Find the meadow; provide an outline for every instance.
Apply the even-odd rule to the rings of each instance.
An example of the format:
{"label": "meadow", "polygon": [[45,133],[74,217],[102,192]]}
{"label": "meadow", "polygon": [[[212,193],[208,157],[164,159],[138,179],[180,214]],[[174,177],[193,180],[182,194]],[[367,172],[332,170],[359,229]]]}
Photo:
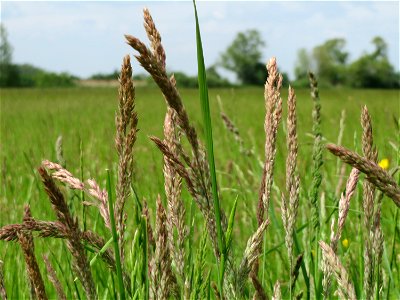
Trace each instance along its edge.
{"label": "meadow", "polygon": [[[106,168],[111,168],[115,183],[118,160],[115,149],[115,116],[118,105],[118,94],[116,88],[67,88],[63,89],[7,89],[1,91],[1,211],[0,226],[22,222],[24,204],[29,203],[34,217],[45,220],[53,220],[54,216],[37,172],[42,160],[57,161],[55,143],[59,136],[63,136],[63,150],[67,169],[78,175],[83,169],[83,178],[96,178],[102,187],[106,185]],[[235,253],[241,253],[245,249],[247,239],[257,227],[255,216],[257,208],[258,187],[261,180],[265,135],[263,126],[265,113],[262,88],[210,89],[210,99],[217,173],[222,207],[228,213],[237,198],[237,210],[233,237]],[[323,143],[337,142],[342,128],[341,144],[360,153],[362,130],[360,124],[360,112],[363,105],[367,105],[372,118],[374,142],[379,152],[379,159],[388,158],[392,167],[397,166],[398,129],[395,122],[399,116],[399,91],[389,90],[367,90],[329,89],[320,91]],[[146,199],[150,209],[151,221],[154,225],[155,200],[160,193],[164,199],[163,161],[161,153],[149,139],[150,134],[161,137],[166,104],[159,90],[151,87],[137,87],[136,92],[136,107],[139,121],[137,139],[134,148],[134,178],[133,182],[140,199]],[[278,191],[284,188],[286,150],[285,139],[285,121],[278,130],[274,191],[272,197],[272,217],[274,221],[266,231],[267,267],[264,276],[271,290],[277,279],[284,277],[287,262],[282,243],[284,237],[280,213],[280,197]],[[306,185],[311,183],[310,172],[312,161],[312,102],[309,89],[296,91],[299,141],[299,171],[302,184],[300,195],[300,209],[297,227],[305,223],[310,216]],[[0,242],[0,257],[4,264],[4,281],[10,299],[30,297],[22,254],[17,243]],[[382,227],[385,238],[385,272],[388,277],[388,263],[393,279],[390,295],[383,295],[389,299],[395,299],[399,292],[399,260],[392,255],[398,252],[398,232],[395,238],[395,218],[396,206],[385,196],[382,211]],[[341,247],[347,265],[355,264],[352,269],[357,275],[362,269],[358,255],[362,250],[362,194],[360,185],[354,198],[343,236],[348,242],[347,248]],[[43,274],[46,272],[41,257],[41,253],[49,253],[69,297],[76,297],[68,260],[63,259],[66,255],[66,248],[58,239],[35,239],[37,257]],[[337,205],[337,187],[341,177],[347,177],[350,167],[341,175],[342,164],[332,155],[324,150],[322,171],[323,177],[321,191],[325,198],[326,214],[334,210]],[[197,90],[181,90],[182,98],[192,121],[203,139],[200,107]],[[231,132],[226,129],[220,116],[221,108],[237,127],[243,140],[243,147],[254,152],[254,156],[243,155]],[[107,236],[106,230],[99,223],[99,213],[89,207],[86,218],[88,228],[93,228]],[[99,294],[107,298],[113,293],[106,284],[110,279],[109,273],[94,272],[99,281]],[[199,212],[195,212],[194,234],[196,247],[205,228]],[[71,209],[80,217],[82,206],[75,192],[66,191]],[[136,228],[132,218],[128,217],[127,237],[131,240]],[[134,200],[131,196],[126,205],[128,216],[133,215]],[[188,193],[183,193],[186,210],[190,211],[192,200]],[[47,280],[46,288],[50,296],[56,294],[53,288]],[[206,268],[213,268],[213,256],[209,253]],[[329,224],[324,224],[325,238],[329,237]],[[95,271],[105,270],[103,266],[99,263],[93,266]],[[282,98],[287,99],[287,92],[283,89]],[[306,238],[300,232],[299,239]]]}
{"label": "meadow", "polygon": [[[159,89],[140,86],[135,91],[129,55],[123,58],[119,88],[23,89],[3,89],[1,95],[0,292],[1,298],[120,299],[232,299],[399,299],[399,224],[400,199],[399,150],[399,91],[330,89],[319,92],[315,76],[310,72],[310,90],[281,89],[282,80],[276,59],[272,57],[267,64],[268,77],[265,88],[208,89],[197,13],[195,9],[198,76],[199,90],[179,90],[174,78],[167,75],[166,58],[159,33],[148,10],[144,10],[144,23],[151,47],[127,34],[126,41],[139,54],[135,57],[152,77]],[[332,144],[342,145],[351,151]]]}

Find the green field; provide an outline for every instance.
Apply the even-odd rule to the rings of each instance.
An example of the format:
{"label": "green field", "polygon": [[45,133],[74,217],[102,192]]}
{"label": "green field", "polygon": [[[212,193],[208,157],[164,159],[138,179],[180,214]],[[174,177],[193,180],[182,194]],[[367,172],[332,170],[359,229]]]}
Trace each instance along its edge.
{"label": "green field", "polygon": [[[0,226],[22,222],[24,203],[30,203],[33,217],[43,220],[56,220],[36,170],[44,158],[56,162],[55,141],[60,134],[63,138],[64,155],[68,170],[79,177],[81,164],[85,179],[94,178],[105,188],[106,168],[111,169],[115,180],[118,158],[114,147],[115,129],[114,118],[118,107],[117,90],[113,88],[72,88],[68,89],[1,89],[1,167]],[[241,258],[248,238],[257,228],[256,213],[259,183],[261,179],[265,137],[263,125],[265,114],[263,88],[233,88],[218,90],[210,89],[210,100],[214,138],[214,149],[222,209],[228,214],[236,198],[238,203],[234,227],[233,247],[234,257]],[[389,158],[391,170],[398,165],[399,130],[396,124],[400,117],[399,108],[400,95],[398,90],[365,90],[332,89],[320,91],[322,110],[322,123],[323,143],[337,143],[340,127],[341,113],[345,110],[344,131],[341,144],[361,154],[361,134],[360,115],[362,106],[366,104],[372,117],[374,141],[379,152],[378,159]],[[140,129],[134,150],[135,169],[134,184],[140,200],[147,199],[154,226],[155,200],[159,193],[164,200],[163,164],[162,156],[148,137],[152,135],[162,138],[163,122],[166,109],[166,104],[159,90],[148,87],[141,87],[136,89],[136,105]],[[271,224],[267,230],[265,248],[268,254],[263,259],[263,277],[266,290],[270,293],[276,280],[288,280],[287,271],[288,265],[285,247],[273,248],[284,240],[284,232],[280,215],[280,190],[285,189],[285,170],[286,148],[285,131],[287,90],[281,95],[284,100],[284,117],[278,133],[278,145],[272,201]],[[299,148],[299,170],[301,179],[300,206],[297,227],[307,222],[310,216],[310,205],[306,196],[311,182],[312,150],[312,102],[308,90],[298,90],[297,97]],[[339,247],[342,263],[347,266],[359,294],[363,284],[359,277],[362,272],[362,185],[360,184],[353,200],[342,238],[349,240],[349,248]],[[398,210],[389,198],[384,197],[382,212],[382,226],[385,239],[383,260],[384,282],[392,277],[390,295],[382,295],[394,300],[400,296],[400,247],[398,232],[395,252],[397,256],[392,259],[392,247],[395,237],[395,214]],[[5,285],[11,299],[29,298],[29,290],[25,278],[25,264],[18,244],[0,241],[0,258],[4,263]],[[42,273],[46,273],[41,257],[41,253],[49,253],[68,297],[77,297],[66,248],[60,240],[39,238],[35,240],[36,254]],[[321,190],[324,195],[327,215],[334,210],[337,199],[335,192],[339,179],[340,164],[334,156],[324,150],[323,180]],[[202,138],[203,129],[197,90],[180,90],[183,100],[190,117]],[[235,123],[244,141],[244,147],[254,150],[255,156],[242,155],[231,133],[226,130],[220,116],[220,108],[217,101],[217,94],[221,97],[224,111]],[[92,267],[99,294],[107,299],[112,294],[110,274],[100,261]],[[88,208],[87,227],[101,234],[108,240],[110,236],[104,227],[95,208]],[[66,190],[69,206],[80,219],[82,208],[74,192]],[[204,229],[203,219],[196,206],[194,233],[197,246]],[[298,238],[308,260],[312,251],[304,242],[308,237],[300,231]],[[135,229],[133,219],[128,217],[128,241],[132,241]],[[329,241],[330,227],[330,222],[323,224],[322,240]],[[215,261],[210,249],[205,270],[214,269]],[[183,195],[187,213],[191,206],[191,197],[185,191]],[[49,296],[55,297],[55,290],[44,275]],[[304,279],[300,276],[296,292],[305,291]],[[132,196],[127,203],[128,216],[132,214],[134,201]],[[79,282],[76,289],[84,296]],[[350,171],[347,167],[345,181]]]}

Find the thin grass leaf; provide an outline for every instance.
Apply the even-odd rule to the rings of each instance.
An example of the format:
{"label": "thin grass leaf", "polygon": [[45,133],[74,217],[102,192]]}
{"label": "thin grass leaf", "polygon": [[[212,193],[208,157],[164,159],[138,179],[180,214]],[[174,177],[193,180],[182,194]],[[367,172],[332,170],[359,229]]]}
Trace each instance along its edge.
{"label": "thin grass leaf", "polygon": [[214,206],[218,240],[218,245],[221,257],[220,260],[218,284],[221,296],[222,294],[223,280],[224,276],[226,255],[226,244],[225,244],[221,221],[220,206],[218,195],[217,181],[216,176],[213,148],[213,141],[211,120],[209,103],[208,90],[202,45],[199,24],[195,0],[193,2],[195,15],[196,27],[197,60],[198,66],[198,78],[200,99],[203,116],[203,120],[205,131],[206,146],[210,171]]}
{"label": "thin grass leaf", "polygon": [[148,262],[148,246],[147,225],[147,220],[145,216],[143,216],[142,219],[141,224],[141,228],[143,235],[142,247],[143,255],[143,262],[142,279],[144,283],[144,299],[149,299],[149,283]]}
{"label": "thin grass leaf", "polygon": [[[84,175],[83,168],[84,164],[83,149],[83,142],[81,138],[80,138],[79,142],[80,160],[80,179],[82,183],[84,180]],[[83,229],[85,232],[87,228],[86,213],[86,206],[84,205],[82,205],[82,215],[83,225]],[[85,194],[83,190],[81,190],[80,195],[80,199],[81,203],[84,203],[85,201]]]}
{"label": "thin grass leaf", "polygon": [[113,241],[113,238],[110,238],[107,242],[95,255],[91,260],[90,262],[90,266],[91,266],[96,262],[98,257],[104,253],[109,247]]}
{"label": "thin grass leaf", "polygon": [[232,240],[232,233],[234,222],[234,218],[236,213],[237,203],[237,196],[231,211],[226,232],[226,251],[228,252],[230,248]]}
{"label": "thin grass leaf", "polygon": [[114,214],[113,203],[111,183],[111,179],[110,170],[107,170],[107,181],[108,199],[110,219],[110,221],[112,232],[115,256],[116,267],[117,273],[119,290],[120,294],[120,299],[124,300],[125,298],[125,292],[123,280],[122,269],[120,257],[120,254],[118,242],[118,235],[117,233],[115,219]]}

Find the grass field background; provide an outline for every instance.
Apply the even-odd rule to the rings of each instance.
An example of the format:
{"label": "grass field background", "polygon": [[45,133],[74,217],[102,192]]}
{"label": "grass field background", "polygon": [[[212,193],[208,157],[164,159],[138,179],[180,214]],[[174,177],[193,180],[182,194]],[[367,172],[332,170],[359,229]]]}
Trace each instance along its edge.
{"label": "grass field background", "polygon": [[[114,118],[117,107],[117,88],[73,88],[68,89],[6,89],[1,91],[1,166],[0,227],[7,224],[22,222],[24,203],[30,203],[33,217],[44,220],[51,220],[55,218],[36,171],[43,159],[56,160],[54,143],[59,135],[63,136],[64,156],[69,170],[76,175],[80,174],[80,145],[82,145],[84,179],[95,178],[105,188],[106,168],[113,170],[114,177],[118,159],[114,145],[115,129]],[[259,184],[263,167],[258,162],[263,161],[265,137],[263,125],[265,114],[263,88],[236,88],[230,89],[210,90],[210,100],[214,137],[214,149],[222,208],[229,213],[235,199],[239,199],[234,232],[235,252],[242,252],[248,238],[258,225],[255,219]],[[337,142],[342,109],[346,114],[342,145],[361,153],[361,134],[360,115],[362,106],[366,104],[372,117],[374,141],[379,151],[379,159],[388,158],[392,167],[398,164],[398,154],[395,147],[399,147],[398,129],[395,121],[399,119],[399,90],[379,90],[321,89],[320,93],[322,109],[322,131],[325,142]],[[156,196],[164,193],[162,166],[162,156],[147,136],[154,135],[162,138],[162,128],[166,107],[163,97],[157,89],[149,87],[136,88],[136,104],[140,129],[135,146],[135,185],[140,199],[146,198],[153,216]],[[299,169],[302,183],[298,227],[307,221],[309,210],[305,188],[311,180],[310,175],[313,138],[310,133],[312,126],[312,103],[309,90],[296,90],[297,98],[299,145]],[[11,298],[28,297],[29,293],[25,278],[25,268],[21,253],[17,244],[0,241],[0,260],[4,260],[5,280]],[[284,234],[279,213],[280,201],[278,190],[284,187],[286,148],[283,122],[278,133],[278,146],[273,199],[272,224],[267,230],[266,246],[272,248],[284,240]],[[346,253],[344,265],[354,262],[355,274],[360,272],[359,256],[362,249],[361,192],[354,197],[343,238],[350,241],[349,249],[340,249]],[[70,266],[62,257],[69,257],[61,241],[49,239],[35,239],[37,255],[50,252],[52,261],[62,273],[61,279],[69,296],[74,291]],[[322,191],[325,195],[326,210],[330,211],[334,209],[336,185],[339,179],[337,158],[325,151],[324,156]],[[396,206],[386,197],[383,202],[382,225],[385,237],[385,249],[386,269],[390,260],[394,236],[394,217]],[[217,94],[221,97],[224,111],[238,127],[246,148],[253,149],[255,155],[248,157],[240,153],[232,135],[226,130],[219,115],[220,109],[217,100]],[[286,253],[282,247],[270,253],[266,259],[275,262],[264,276],[271,286],[287,269]],[[198,90],[184,90],[181,94],[191,119],[201,136],[202,132],[200,104],[198,100]],[[111,293],[109,283],[111,279],[104,266],[99,263],[93,266],[95,279],[105,297]],[[105,231],[95,209],[88,209],[88,227],[101,233]],[[82,207],[72,191],[66,191],[70,205],[79,218]],[[391,270],[398,296],[400,258],[396,257]],[[204,227],[202,218],[197,212],[195,236],[201,236]],[[184,192],[184,199],[189,212],[191,198]],[[325,240],[329,239],[329,224],[324,224]],[[132,238],[134,228],[130,228],[128,219],[128,238]],[[287,93],[285,89],[282,94],[285,110]],[[53,287],[47,282],[49,296],[54,292]],[[132,210],[130,199],[126,207],[128,214]],[[396,254],[400,252],[398,241]],[[348,167],[346,177],[350,171]]]}

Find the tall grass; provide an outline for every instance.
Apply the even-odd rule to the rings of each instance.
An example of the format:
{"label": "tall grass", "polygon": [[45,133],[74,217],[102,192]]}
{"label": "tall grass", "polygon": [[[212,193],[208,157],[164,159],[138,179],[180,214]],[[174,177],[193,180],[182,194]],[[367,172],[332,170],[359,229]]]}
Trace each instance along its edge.
{"label": "tall grass", "polygon": [[[379,164],[372,141],[372,120],[365,107],[361,115],[363,132],[361,146],[356,136],[354,147],[362,149],[362,155],[341,146],[327,144],[327,149],[353,168],[344,188],[341,183],[347,171],[337,173],[337,160],[325,150],[324,143],[337,137],[329,132],[322,134],[327,110],[321,110],[324,100],[318,97],[316,76],[310,76],[314,111],[299,109],[309,104],[298,101],[295,90],[289,89],[286,109],[281,77],[275,57],[267,63],[268,76],[264,93],[265,108],[264,133],[254,137],[256,141],[249,143],[231,116],[236,108],[234,103],[221,116],[228,130],[224,132],[216,120],[208,89],[197,10],[194,2],[200,100],[196,105],[202,109],[204,135],[198,132],[194,121],[173,77],[167,74],[166,55],[159,33],[148,10],[144,10],[144,25],[151,47],[129,34],[125,39],[137,52],[136,58],[154,79],[165,100],[163,138],[149,137],[162,155],[155,158],[146,157],[158,168],[142,170],[135,165],[139,151],[133,153],[133,148],[149,147],[137,127],[139,115],[144,124],[148,116],[137,108],[145,96],[141,93],[135,97],[129,56],[124,58],[121,70],[115,141],[118,161],[111,164],[105,177],[102,166],[98,166],[97,181],[87,176],[90,160],[81,141],[75,161],[58,139],[55,153],[58,163],[44,161],[38,171],[45,188],[45,194],[36,177],[24,185],[30,186],[27,198],[49,199],[56,220],[43,221],[32,216],[47,215],[38,202],[31,201],[32,213],[26,209],[22,223],[6,225],[0,228],[0,240],[17,244],[1,242],[12,255],[22,248],[28,276],[28,284],[11,269],[12,256],[1,257],[5,264],[3,273],[0,264],[0,295],[4,298],[24,298],[30,293],[39,299],[51,298],[58,294],[58,298],[118,299],[268,299],[333,298],[337,294],[343,298],[396,298],[399,294],[399,271],[396,262],[398,228],[389,223],[398,219],[400,188],[393,177],[397,167],[385,171]],[[2,183],[4,198],[19,194],[12,179],[4,177]],[[312,119],[311,139],[312,151],[303,151],[306,129],[304,119]],[[363,240],[356,233],[362,215],[367,231]],[[228,148],[233,156],[224,168],[217,158],[230,155]],[[145,186],[139,177],[148,172],[149,180]],[[364,265],[358,261],[358,250],[366,257]],[[73,169],[74,164],[80,177],[76,177],[65,168]],[[255,148],[264,145],[264,160]],[[344,122],[343,118],[338,140],[342,141]],[[41,260],[37,253],[51,252]],[[286,137],[287,151],[279,140]],[[356,201],[363,201],[362,212],[358,208]],[[153,114],[159,107],[154,105],[148,111]],[[372,197],[374,188],[383,192]],[[49,280],[44,281],[44,264]],[[214,148],[219,138],[225,141]],[[163,175],[164,182],[157,177],[158,172]],[[85,147],[89,147],[91,141],[85,141]],[[358,180],[364,183],[363,192]],[[25,158],[33,165],[27,153]],[[115,160],[110,154],[107,160]],[[162,134],[159,129],[152,133]]]}

